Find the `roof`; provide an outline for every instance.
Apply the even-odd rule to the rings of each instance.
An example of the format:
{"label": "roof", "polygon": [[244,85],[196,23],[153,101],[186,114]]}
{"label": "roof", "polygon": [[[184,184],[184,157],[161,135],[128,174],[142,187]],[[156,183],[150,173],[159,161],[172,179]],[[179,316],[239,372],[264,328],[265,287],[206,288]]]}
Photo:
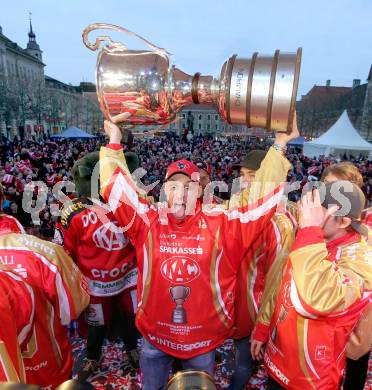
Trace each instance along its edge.
{"label": "roof", "polygon": [[67,84],[51,77],[46,75],[44,76],[46,84],[50,87],[72,92],[77,92],[75,87],[69,84]]}
{"label": "roof", "polygon": [[340,97],[349,93],[352,89],[352,87],[347,87],[325,86],[320,86],[314,85],[308,93],[304,96],[301,101],[308,102],[312,101],[317,104],[321,103],[325,103],[336,100]]}
{"label": "roof", "polygon": [[363,139],[354,127],[351,122],[348,115],[345,109],[342,114],[333,126],[332,126],[323,134],[320,137],[313,141],[305,143],[305,145],[312,146],[310,145],[327,146],[333,149],[358,150],[372,150],[372,145]]}
{"label": "roof", "polygon": [[15,51],[19,54],[28,58],[36,62],[45,66],[45,65],[41,60],[36,57],[35,57],[28,53],[26,49],[21,48],[16,42],[14,42],[7,37],[2,33],[0,31],[0,39],[5,42],[6,47],[10,50]]}

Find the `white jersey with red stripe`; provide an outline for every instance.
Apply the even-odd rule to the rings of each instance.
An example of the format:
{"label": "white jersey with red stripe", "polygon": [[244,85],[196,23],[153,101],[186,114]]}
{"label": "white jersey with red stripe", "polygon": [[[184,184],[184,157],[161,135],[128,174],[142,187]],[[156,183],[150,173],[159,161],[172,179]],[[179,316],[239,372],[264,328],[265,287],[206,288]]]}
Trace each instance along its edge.
{"label": "white jersey with red stripe", "polygon": [[23,354],[23,358],[26,372],[27,383],[38,385],[42,387],[54,388],[64,381],[70,378],[73,360],[66,327],[72,320],[76,319],[89,303],[88,287],[81,273],[73,261],[60,246],[25,234],[9,234],[0,236],[0,261],[6,266],[19,274],[33,288],[35,296],[35,315],[33,331],[31,337]]}

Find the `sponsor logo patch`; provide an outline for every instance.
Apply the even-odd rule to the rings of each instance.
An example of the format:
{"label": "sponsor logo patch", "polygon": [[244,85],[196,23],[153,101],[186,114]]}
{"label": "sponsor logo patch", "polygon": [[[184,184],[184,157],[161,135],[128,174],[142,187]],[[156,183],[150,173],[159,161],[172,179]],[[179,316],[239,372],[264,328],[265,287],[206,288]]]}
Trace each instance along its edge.
{"label": "sponsor logo patch", "polygon": [[119,226],[117,226],[117,221],[113,222],[110,222],[101,226],[97,229],[95,231],[92,238],[98,248],[104,249],[108,251],[116,250],[120,250],[124,248],[128,245],[129,240],[125,236]]}
{"label": "sponsor logo patch", "polygon": [[200,269],[198,263],[192,259],[188,257],[182,256],[175,256],[164,261],[161,266],[161,273],[164,278],[169,281],[173,283],[188,283],[197,278],[200,274]]}

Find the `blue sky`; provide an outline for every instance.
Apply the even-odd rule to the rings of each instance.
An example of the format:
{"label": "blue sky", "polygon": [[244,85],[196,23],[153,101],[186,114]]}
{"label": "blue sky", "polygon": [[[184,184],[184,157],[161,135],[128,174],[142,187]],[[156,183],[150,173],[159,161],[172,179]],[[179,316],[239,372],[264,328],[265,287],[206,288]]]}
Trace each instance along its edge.
{"label": "blue sky", "polygon": [[[95,22],[104,22],[121,25],[139,34],[172,53],[172,60],[183,70],[190,73],[199,71],[205,74],[218,74],[223,61],[235,52],[241,56],[250,56],[253,52],[272,53],[278,48],[284,51],[295,51],[299,45],[303,47],[303,58],[299,94],[304,94],[315,84],[324,85],[326,79],[332,79],[332,85],[351,86],[353,78],[360,78],[364,83],[372,62],[372,0],[213,0],[195,0],[181,1],[160,0],[154,1],[142,0],[19,0],[3,1],[0,8],[0,23],[4,34],[23,47],[27,44],[28,12],[31,11],[34,29],[43,53],[46,74],[67,83],[77,84],[81,81],[94,81],[96,54],[86,49],[81,40],[81,32],[86,25]],[[136,41],[119,34],[113,34],[114,38],[121,39],[133,48],[142,47]]]}

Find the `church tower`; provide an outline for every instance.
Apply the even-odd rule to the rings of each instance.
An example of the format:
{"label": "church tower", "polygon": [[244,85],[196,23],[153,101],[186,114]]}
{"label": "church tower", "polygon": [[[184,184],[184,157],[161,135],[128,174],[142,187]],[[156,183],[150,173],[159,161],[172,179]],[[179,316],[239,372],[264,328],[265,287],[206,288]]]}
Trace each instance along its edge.
{"label": "church tower", "polygon": [[31,14],[30,15],[30,29],[28,34],[29,40],[28,45],[27,43],[27,48],[25,49],[27,53],[36,58],[41,62],[42,62],[42,51],[41,51],[39,46],[36,41],[36,36],[34,32],[32,27]]}

